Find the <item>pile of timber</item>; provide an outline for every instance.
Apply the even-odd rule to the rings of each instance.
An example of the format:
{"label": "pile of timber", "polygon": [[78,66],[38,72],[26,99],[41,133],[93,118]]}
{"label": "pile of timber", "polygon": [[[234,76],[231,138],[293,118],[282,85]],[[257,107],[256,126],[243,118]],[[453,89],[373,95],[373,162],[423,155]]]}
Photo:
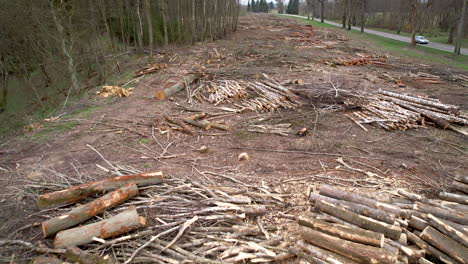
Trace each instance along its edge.
{"label": "pile of timber", "polygon": [[167,123],[169,129],[177,130],[187,134],[193,135],[194,134],[190,128],[186,124],[200,128],[206,130],[213,128],[226,131],[230,131],[230,127],[224,124],[211,122],[205,119],[208,115],[203,112],[189,117],[177,118],[166,116],[164,117]]}
{"label": "pile of timber", "polygon": [[342,66],[350,66],[365,65],[369,64],[371,61],[367,58],[358,58],[354,59],[341,59],[334,63],[335,65]]}
{"label": "pile of timber", "polygon": [[267,75],[263,74],[264,79],[256,81],[242,81],[230,80],[208,81],[200,82],[200,86],[196,88],[192,96],[200,100],[204,100],[215,104],[226,103],[231,103],[243,110],[249,110],[259,112],[274,111],[280,108],[289,109],[293,109],[299,106],[299,101],[297,96],[288,88]]}
{"label": "pile of timber", "polygon": [[467,87],[468,87],[468,76],[463,74],[455,74],[450,77],[450,80],[457,82],[459,82],[462,86]]}
{"label": "pile of timber", "polygon": [[427,84],[441,84],[443,83],[441,77],[439,76],[421,72],[416,73],[418,74],[410,74],[410,77],[416,81],[419,82]]}
{"label": "pile of timber", "polygon": [[310,200],[314,205],[314,211],[297,217],[297,221],[300,226],[302,239],[290,248],[290,252],[312,263],[463,263],[468,263],[468,186],[468,177],[456,177],[454,183],[454,188],[464,193],[448,193],[442,192],[439,197],[443,200],[428,199],[420,195],[403,190],[398,190],[398,196],[392,196],[368,193],[352,192],[335,188],[329,185],[321,185],[319,193],[310,194]]}
{"label": "pile of timber", "polygon": [[[161,172],[152,172],[111,178],[75,186],[71,188],[41,195],[38,199],[39,208],[53,208],[43,212],[52,219],[43,222],[42,227],[45,238],[56,234],[54,243],[55,249],[42,246],[34,247],[32,243],[24,241],[0,241],[0,246],[19,244],[27,247],[38,253],[51,253],[57,255],[39,258],[36,263],[64,263],[59,261],[63,259],[73,263],[244,263],[276,263],[281,260],[294,258],[295,254],[288,253],[286,240],[277,234],[277,227],[268,225],[265,215],[269,214],[271,207],[284,207],[285,203],[282,195],[269,191],[265,188],[245,184],[227,175],[220,175],[229,181],[222,185],[217,185],[174,178],[163,179]],[[101,197],[77,207],[62,207],[83,200],[88,201],[94,194],[109,192]]]}

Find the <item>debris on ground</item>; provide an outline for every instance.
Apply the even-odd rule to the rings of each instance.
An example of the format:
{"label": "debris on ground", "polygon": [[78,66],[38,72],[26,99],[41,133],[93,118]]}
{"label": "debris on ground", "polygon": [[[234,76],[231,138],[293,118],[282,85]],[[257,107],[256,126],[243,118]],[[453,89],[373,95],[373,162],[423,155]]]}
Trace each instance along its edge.
{"label": "debris on ground", "polygon": [[152,65],[148,65],[148,66],[141,69],[136,72],[133,77],[134,78],[140,77],[144,75],[156,73],[162,69],[167,68],[167,64],[150,64]]}
{"label": "debris on ground", "polygon": [[411,78],[418,82],[428,84],[441,84],[443,83],[440,76],[430,74],[421,72],[416,73],[418,74],[410,74],[410,78]]}
{"label": "debris on ground", "polygon": [[267,125],[250,125],[247,129],[247,131],[252,132],[270,134],[274,134],[284,136],[289,136],[292,132],[291,126],[293,126],[289,123],[281,123],[283,124]]}
{"label": "debris on ground", "polygon": [[103,86],[100,91],[98,91],[97,90],[96,95],[103,98],[107,98],[111,96],[123,97],[127,97],[131,95],[134,88],[124,88],[117,86]]}

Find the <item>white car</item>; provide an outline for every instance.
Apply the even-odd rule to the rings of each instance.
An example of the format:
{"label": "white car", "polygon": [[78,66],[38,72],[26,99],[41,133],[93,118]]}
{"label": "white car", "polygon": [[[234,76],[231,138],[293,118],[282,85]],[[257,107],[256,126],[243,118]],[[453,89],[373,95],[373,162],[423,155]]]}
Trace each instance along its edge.
{"label": "white car", "polygon": [[421,36],[416,36],[415,39],[416,43],[421,44],[428,44],[429,42],[425,37]]}

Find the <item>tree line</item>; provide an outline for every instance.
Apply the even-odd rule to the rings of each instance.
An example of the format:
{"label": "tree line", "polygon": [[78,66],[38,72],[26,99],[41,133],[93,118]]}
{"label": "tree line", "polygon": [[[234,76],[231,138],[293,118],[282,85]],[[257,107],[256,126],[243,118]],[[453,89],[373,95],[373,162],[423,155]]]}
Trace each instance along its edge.
{"label": "tree line", "polygon": [[247,9],[248,12],[263,13],[267,13],[271,10],[275,8],[273,1],[270,1],[269,3],[265,0],[256,0],[258,1],[252,0],[248,0]]}
{"label": "tree line", "polygon": [[[468,35],[468,28],[466,18],[468,0],[354,0],[290,0],[286,12],[290,14],[299,14],[313,18],[320,18],[323,23],[325,18],[337,21],[341,21],[343,28],[351,29],[351,26],[359,26],[363,32],[365,27],[375,27],[388,29],[393,31],[398,34],[402,32],[411,33],[412,37],[412,45],[415,46],[414,37],[417,33],[424,35],[435,36],[444,31],[447,36],[446,42],[455,45],[454,54],[460,54],[461,41],[463,37]],[[278,12],[282,13],[279,7],[283,0],[278,0]]]}
{"label": "tree line", "polygon": [[78,94],[97,85],[104,83],[111,74],[120,71],[121,64],[133,53],[146,53],[152,56],[156,48],[172,44],[192,43],[223,38],[227,34],[236,30],[240,5],[240,0],[57,0],[0,0],[0,36],[0,68],[1,80],[0,111],[7,108],[9,91],[18,88],[12,86],[13,80],[21,83],[27,100],[32,101],[33,109],[48,103],[61,104],[72,94]]}

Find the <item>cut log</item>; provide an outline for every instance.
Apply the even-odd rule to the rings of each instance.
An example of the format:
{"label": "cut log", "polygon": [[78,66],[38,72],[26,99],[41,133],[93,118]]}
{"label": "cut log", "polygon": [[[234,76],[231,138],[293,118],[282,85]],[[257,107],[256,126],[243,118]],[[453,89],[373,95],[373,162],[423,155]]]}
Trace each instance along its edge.
{"label": "cut log", "polygon": [[392,97],[411,102],[413,102],[424,105],[429,106],[435,107],[436,108],[455,113],[459,111],[458,107],[457,107],[453,105],[449,105],[436,102],[431,100],[425,99],[418,97],[409,96],[391,92],[385,91],[383,91],[379,92],[387,96]]}
{"label": "cut log", "polygon": [[381,222],[355,213],[327,202],[321,200],[316,203],[316,208],[321,211],[341,219],[345,221],[363,228],[369,230],[381,233],[390,238],[396,240],[400,238],[402,230],[400,227]]}
{"label": "cut log", "polygon": [[412,215],[408,223],[410,227],[421,231],[425,229],[429,224],[428,222],[414,215]]}
{"label": "cut log", "polygon": [[299,258],[301,258],[305,260],[309,263],[314,264],[328,264],[328,262],[324,261],[313,256],[307,254],[303,252],[300,248],[294,247],[290,247],[288,251],[295,255]]}
{"label": "cut log", "polygon": [[72,263],[87,264],[115,264],[116,262],[108,255],[102,257],[98,255],[95,255],[87,253],[77,247],[68,247],[66,252],[67,260],[68,261]]}
{"label": "cut log", "polygon": [[438,204],[436,201],[425,198],[423,196],[409,192],[405,190],[399,188],[398,193],[399,194],[407,198],[412,201],[416,201],[427,204],[435,206],[438,206]]}
{"label": "cut log", "polygon": [[212,123],[206,120],[194,120],[190,118],[184,118],[183,121],[194,126],[196,126],[201,128],[207,130],[213,127],[214,128],[221,129],[219,130],[229,131],[230,129],[228,126],[220,124],[214,123]]}
{"label": "cut log", "polygon": [[468,194],[468,184],[462,182],[454,181],[453,180],[452,185],[456,190],[457,190],[462,192],[466,194]]}
{"label": "cut log", "polygon": [[391,264],[396,263],[398,254],[391,253],[382,248],[378,248],[349,241],[344,240],[307,228],[302,228],[301,230],[302,236],[305,240],[312,244],[316,245],[334,252],[354,260],[360,263],[364,263],[368,264],[375,263],[384,263]]}
{"label": "cut log", "polygon": [[408,216],[406,212],[398,207],[390,204],[379,202],[374,199],[371,199],[361,195],[333,188],[332,186],[324,184],[320,186],[320,194],[340,200],[344,200],[361,204],[365,205],[385,211],[390,212],[398,216],[401,216],[407,218]]}
{"label": "cut log", "polygon": [[398,249],[402,252],[407,256],[413,259],[417,258],[418,254],[419,253],[410,248],[395,241],[389,239],[385,239],[385,243],[388,243],[389,245],[394,247]]}
{"label": "cut log", "polygon": [[320,251],[316,249],[316,247],[309,245],[300,240],[296,244],[302,249],[309,254],[328,263],[333,264],[342,264],[344,263],[335,258],[329,255],[330,254],[325,254]]}
{"label": "cut log", "polygon": [[445,192],[440,192],[439,197],[444,200],[468,205],[468,195],[457,194]]}
{"label": "cut log", "polygon": [[186,125],[182,122],[179,122],[167,116],[164,116],[165,120],[169,123],[176,126],[178,129],[178,130],[182,131],[182,132],[187,134],[192,135],[194,134],[192,130]]}
{"label": "cut log", "polygon": [[117,205],[137,195],[139,191],[137,185],[134,183],[130,183],[122,187],[109,193],[91,202],[73,209],[67,213],[43,222],[42,225],[42,229],[44,238],[54,234],[62,230],[72,227],[85,221],[99,214],[104,211]]}
{"label": "cut log", "polygon": [[440,218],[441,218],[457,223],[464,225],[468,225],[468,214],[461,212],[457,212],[450,210],[424,204],[423,203],[415,202],[414,210],[424,213],[431,214]]}
{"label": "cut log", "polygon": [[331,203],[345,208],[351,211],[364,216],[370,217],[377,220],[390,224],[395,224],[395,215],[384,211],[380,210],[364,205],[347,201],[341,200],[336,199],[321,195],[313,193],[311,193],[309,199],[314,202],[318,200],[323,200]]}
{"label": "cut log", "polygon": [[424,250],[430,255],[439,260],[447,264],[456,264],[457,262],[453,259],[438,249],[432,246],[420,238],[419,236],[408,231],[406,231],[407,237],[408,235],[408,240],[410,241],[416,245],[420,248]]}
{"label": "cut log", "polygon": [[449,209],[456,211],[465,211],[462,213],[467,214],[468,214],[468,205],[457,203],[445,201],[442,201],[440,204],[441,207]]}
{"label": "cut log", "polygon": [[450,123],[443,119],[434,117],[430,115],[426,114],[424,114],[424,118],[425,117],[435,124],[441,128],[445,130],[446,129],[450,126]]}
{"label": "cut log", "polygon": [[139,186],[143,186],[162,183],[163,179],[163,175],[162,172],[149,172],[124,176],[108,178],[72,187],[67,189],[46,194],[39,196],[37,203],[40,209],[55,207],[56,206],[70,204],[97,193],[102,193],[114,190],[133,182]]}
{"label": "cut log", "polygon": [[429,223],[435,228],[439,231],[453,239],[455,241],[459,243],[468,248],[468,236],[465,235],[461,232],[446,224],[436,217],[430,214],[427,217]]}
{"label": "cut log", "polygon": [[78,227],[71,229],[60,231],[56,236],[54,243],[55,248],[64,248],[82,245],[92,242],[94,237],[104,239],[117,236],[142,227],[146,225],[146,219],[139,216],[135,208],[130,208],[130,209],[102,221],[91,224]]}
{"label": "cut log", "polygon": [[454,178],[455,181],[461,182],[467,184],[468,184],[468,176],[466,176],[456,175]]}
{"label": "cut log", "polygon": [[197,76],[193,74],[188,74],[184,79],[169,87],[162,90],[157,91],[155,94],[155,98],[158,100],[164,100],[173,95],[181,91],[186,88],[186,86],[191,84],[192,83],[198,78]]}
{"label": "cut log", "polygon": [[298,222],[300,225],[308,227],[343,239],[355,242],[378,247],[382,248],[384,244],[384,236],[383,234],[370,231],[366,230],[358,229],[350,227],[337,224],[332,224],[304,215],[298,217]]}
{"label": "cut log", "polygon": [[468,263],[468,252],[467,248],[461,245],[442,233],[430,226],[423,230],[423,231],[420,235],[421,238],[430,244],[454,259],[459,262],[464,264]]}
{"label": "cut log", "polygon": [[[409,221],[412,222],[414,228],[418,230],[422,230],[426,228],[426,227],[430,225],[427,221],[427,213],[421,213],[417,211],[413,212],[415,219],[415,221]],[[439,218],[441,221],[466,235],[468,234],[468,226],[456,223],[453,222],[445,219]]]}

